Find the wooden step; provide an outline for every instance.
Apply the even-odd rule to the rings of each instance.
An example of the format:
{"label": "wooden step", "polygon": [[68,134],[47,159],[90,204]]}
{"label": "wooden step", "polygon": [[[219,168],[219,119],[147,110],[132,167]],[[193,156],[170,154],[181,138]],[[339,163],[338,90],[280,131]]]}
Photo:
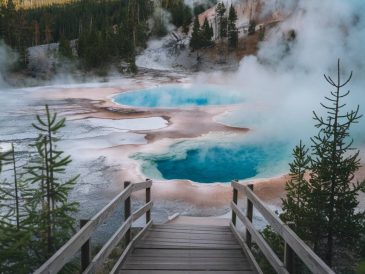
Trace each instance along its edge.
{"label": "wooden step", "polygon": [[255,273],[230,228],[225,226],[178,225],[167,224],[165,225],[153,225],[142,239],[137,242],[135,248],[128,257],[120,270],[120,273],[133,274],[168,274],[200,274],[208,272],[214,274],[250,274]]}

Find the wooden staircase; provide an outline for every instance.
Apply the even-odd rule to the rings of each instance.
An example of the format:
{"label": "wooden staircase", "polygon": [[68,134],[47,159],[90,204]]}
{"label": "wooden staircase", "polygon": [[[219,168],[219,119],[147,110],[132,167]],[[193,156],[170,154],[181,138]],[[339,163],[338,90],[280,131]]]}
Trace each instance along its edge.
{"label": "wooden staircase", "polygon": [[256,273],[231,230],[229,226],[177,225],[153,225],[142,239],[138,241],[133,251],[128,257],[120,269],[119,273],[132,274],[181,274],[185,273],[198,274],[207,272],[216,274],[220,273],[229,274],[247,274]]}
{"label": "wooden staircase", "polygon": [[[45,263],[34,273],[39,274],[47,273],[49,274],[58,273],[66,264],[74,259],[78,251],[81,250],[81,273],[99,273],[105,261],[116,247],[122,240],[126,243],[126,247],[114,266],[110,273],[143,274],[168,274],[200,274],[204,273],[221,274],[239,274],[262,273],[251,251],[252,243],[255,243],[275,271],[280,274],[293,274],[294,256],[298,257],[313,274],[335,274],[332,270],[275,214],[255,195],[252,184],[243,185],[236,181],[232,182],[233,198],[231,203],[232,217],[229,226],[172,224],[155,225],[150,217],[153,206],[151,199],[152,180],[147,180],[145,182],[133,184],[125,182],[123,191],[91,219],[84,223],[81,229]],[[122,224],[92,259],[90,255],[90,238],[97,228],[113,214],[120,203],[124,203],[124,220]],[[285,242],[285,254],[283,259],[278,257],[252,223],[254,207]],[[136,211],[132,212],[131,205],[131,194],[138,191],[146,191],[146,203]],[[131,228],[134,222],[145,215],[146,225],[132,238]],[[242,211],[238,204],[239,193],[245,195],[247,203],[246,212]],[[237,227],[238,220],[242,223],[246,232],[239,231]]]}

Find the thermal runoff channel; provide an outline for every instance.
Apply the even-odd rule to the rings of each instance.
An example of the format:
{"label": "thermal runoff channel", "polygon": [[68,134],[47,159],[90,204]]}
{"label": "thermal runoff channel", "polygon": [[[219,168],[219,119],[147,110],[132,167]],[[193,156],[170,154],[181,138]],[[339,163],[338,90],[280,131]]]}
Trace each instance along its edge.
{"label": "thermal runoff channel", "polygon": [[114,102],[119,104],[137,107],[158,108],[171,108],[178,107],[197,106],[220,105],[226,105],[237,104],[243,102],[243,98],[240,93],[233,90],[230,90],[219,86],[209,85],[164,85],[153,88],[133,91],[131,91],[122,93],[114,97]]}
{"label": "thermal runoff channel", "polygon": [[168,152],[154,155],[148,154],[135,156],[136,159],[142,160],[143,164],[143,172],[148,176],[155,179],[163,179],[172,180],[185,179],[201,183],[229,182],[235,179],[241,180],[246,179],[270,177],[287,172],[287,162],[290,157],[290,145],[284,142],[257,143],[236,141],[230,143],[209,141],[204,142],[184,141],[173,145],[168,148]]}

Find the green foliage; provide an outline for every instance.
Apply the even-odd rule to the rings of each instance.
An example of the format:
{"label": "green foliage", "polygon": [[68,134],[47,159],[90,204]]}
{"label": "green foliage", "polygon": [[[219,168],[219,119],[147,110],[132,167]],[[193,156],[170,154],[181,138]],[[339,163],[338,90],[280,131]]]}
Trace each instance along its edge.
{"label": "green foliage", "polygon": [[310,168],[311,159],[308,155],[309,149],[306,149],[305,145],[300,141],[299,145],[294,148],[293,153],[294,158],[293,162],[289,164],[290,168],[290,175],[291,179],[287,182],[286,181],[285,189],[287,193],[286,197],[282,199],[284,212],[280,217],[286,222],[295,222],[295,231],[301,238],[306,240],[311,239],[310,235],[311,231],[308,227],[307,221],[310,217],[311,212],[308,206],[309,202],[308,199],[311,190],[309,185],[305,178],[306,171]]}
{"label": "green foliage", "polygon": [[[284,242],[280,236],[272,230],[271,226],[266,226],[264,230],[261,233],[266,242],[268,243],[271,248],[279,258],[283,258],[284,254]],[[276,272],[272,267],[263,254],[259,253],[259,249],[255,247],[255,250],[257,261],[263,273],[268,274],[276,274]]]}
{"label": "green foliage", "polygon": [[155,11],[153,15],[153,25],[151,29],[151,35],[155,37],[163,37],[167,35],[168,33],[167,26],[168,22],[166,22],[165,13],[166,13],[164,9],[161,8],[156,10]]}
{"label": "green foliage", "polygon": [[[86,41],[92,43],[82,48],[81,64],[85,69],[98,68],[104,70],[108,63],[116,63],[122,60],[129,60],[134,59],[136,48],[145,46],[148,38],[148,30],[147,21],[153,12],[153,2],[149,0],[140,0],[118,1],[114,0],[98,1],[91,0],[70,2],[70,3],[43,6],[27,9],[15,9],[12,0],[0,7],[0,39],[3,38],[6,44],[19,52],[21,68],[27,64],[27,48],[36,45],[54,42],[60,42],[60,52],[62,56],[70,57],[72,55],[67,41],[75,40],[80,38],[82,45]],[[189,20],[186,12],[181,20],[187,25]]]}
{"label": "green foliage", "polygon": [[265,27],[263,26],[264,27],[260,28],[259,33],[259,40],[262,41],[264,40],[266,31]]}
{"label": "green foliage", "polygon": [[31,235],[29,228],[26,223],[27,213],[25,198],[27,191],[26,185],[19,180],[19,176],[16,165],[14,145],[12,146],[12,150],[4,153],[0,153],[0,175],[3,170],[2,167],[14,176],[12,181],[5,179],[0,182],[1,187],[0,188],[0,273],[27,273],[30,262],[27,255],[28,245]]}
{"label": "green foliage", "polygon": [[229,47],[233,48],[237,48],[238,44],[238,31],[236,25],[237,18],[237,14],[235,9],[232,4],[229,9],[228,26],[228,43]]}
{"label": "green foliage", "polygon": [[212,45],[212,41],[213,31],[212,27],[209,24],[207,19],[206,17],[203,25],[201,29],[198,18],[199,17],[195,17],[193,28],[192,36],[190,42],[190,46],[193,51],[208,47]]}
{"label": "green foliage", "polygon": [[252,35],[255,34],[256,30],[256,21],[254,20],[250,20],[248,30],[248,35]]}
{"label": "green foliage", "polygon": [[200,26],[198,17],[195,17],[194,22],[193,28],[192,35],[190,42],[190,47],[193,49],[191,50],[196,50],[201,48],[201,43],[202,45],[201,39]]}
{"label": "green foliage", "polygon": [[362,261],[358,266],[356,272],[356,274],[365,274],[365,261]]}
{"label": "green foliage", "polygon": [[212,43],[213,32],[213,28],[209,25],[207,18],[205,18],[201,31],[203,40],[203,45],[207,47],[211,45]]}
{"label": "green foliage", "polygon": [[362,190],[364,186],[364,182],[353,183],[354,174],[360,166],[359,151],[351,153],[354,149],[352,146],[353,141],[350,135],[350,127],[360,119],[359,110],[359,106],[354,110],[348,111],[344,109],[346,105],[343,100],[350,92],[341,92],[341,88],[345,86],[351,79],[352,73],[345,82],[341,82],[340,62],[338,60],[338,69],[337,80],[335,83],[329,76],[325,76],[328,83],[335,89],[327,99],[328,104],[320,104],[327,110],[328,116],[324,118],[314,112],[314,118],[316,122],[316,126],[319,130],[318,134],[311,139],[313,144],[312,171],[310,182],[313,188],[312,192],[316,197],[321,197],[320,210],[320,214],[316,214],[322,219],[321,228],[321,236],[326,237],[326,243],[325,258],[328,264],[332,265],[334,243],[350,245],[355,244],[361,232],[361,225],[364,218],[364,213],[355,212],[358,202],[357,200],[358,192]]}
{"label": "green foliage", "polygon": [[227,31],[228,21],[225,15],[226,11],[226,8],[223,2],[221,2],[217,4],[216,11],[216,16],[218,17],[219,31],[220,38],[222,39],[225,37],[227,37]]}
{"label": "green foliage", "polygon": [[[292,179],[286,186],[288,193],[283,202],[284,210],[283,218],[287,221],[295,221],[297,233],[313,246],[316,253],[322,257],[330,266],[334,265],[334,254],[340,252],[356,252],[359,241],[364,235],[364,227],[365,213],[357,211],[358,201],[358,192],[364,189],[365,182],[354,182],[354,175],[360,166],[359,153],[352,147],[353,141],[350,135],[350,129],[361,117],[359,113],[359,106],[354,110],[348,111],[344,99],[349,95],[350,91],[345,92],[341,90],[351,79],[352,73],[346,81],[341,82],[340,62],[338,62],[336,81],[325,75],[325,79],[335,90],[331,92],[329,96],[325,97],[328,103],[320,105],[326,110],[327,116],[323,117],[314,112],[314,119],[319,130],[317,135],[311,138],[312,144],[311,155],[307,156],[308,151],[301,143],[294,151],[295,161],[290,165]],[[310,176],[309,181],[304,178],[305,169],[309,170]],[[354,262],[347,262],[350,268],[354,266]]]}
{"label": "green foliage", "polygon": [[27,168],[28,176],[27,181],[31,184],[35,185],[30,203],[32,209],[30,213],[30,218],[33,224],[34,234],[32,246],[37,247],[33,251],[41,264],[48,258],[71,236],[74,231],[74,220],[72,216],[77,210],[77,202],[68,202],[68,195],[73,188],[79,176],[73,177],[64,181],[59,178],[65,175],[66,168],[71,161],[70,156],[63,156],[63,152],[57,149],[58,134],[59,130],[65,126],[65,119],[58,119],[57,114],[50,112],[46,104],[45,113],[45,117],[36,116],[37,122],[32,126],[40,133],[34,145],[38,155],[32,160]]}
{"label": "green foliage", "polygon": [[193,16],[191,8],[187,5],[185,4],[183,0],[168,1],[164,0],[163,0],[161,4],[162,8],[167,10],[171,15],[171,22],[177,27],[183,27],[183,30],[187,33],[189,29],[189,25],[191,24]]}
{"label": "green foliage", "polygon": [[68,40],[63,36],[61,36],[59,43],[59,52],[60,56],[68,59],[72,59],[73,58],[73,54],[72,49],[70,45],[70,41]]}
{"label": "green foliage", "polygon": [[36,157],[32,159],[24,170],[20,174],[18,170],[14,146],[9,153],[0,154],[0,174],[7,177],[1,181],[0,188],[0,273],[30,273],[38,267],[69,239],[74,229],[74,220],[72,216],[77,209],[77,203],[68,201],[68,195],[74,186],[78,176],[64,180],[66,168],[71,161],[70,156],[63,156],[63,152],[57,149],[58,131],[65,126],[65,119],[58,119],[56,114],[51,114],[47,105],[45,118],[37,115],[37,123],[32,126],[39,131],[39,136],[33,146],[36,150]]}

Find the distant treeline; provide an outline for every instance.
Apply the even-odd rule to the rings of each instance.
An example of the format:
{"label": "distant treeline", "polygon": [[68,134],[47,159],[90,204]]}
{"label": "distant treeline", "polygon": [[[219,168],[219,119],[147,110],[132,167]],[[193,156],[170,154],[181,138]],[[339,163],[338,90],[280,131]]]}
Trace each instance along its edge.
{"label": "distant treeline", "polygon": [[[27,66],[27,48],[38,45],[61,42],[61,46],[66,47],[59,52],[70,53],[70,40],[77,40],[76,46],[77,54],[84,68],[93,68],[106,65],[115,57],[119,57],[118,60],[124,60],[134,64],[134,57],[138,49],[145,47],[147,41],[151,35],[163,35],[165,32],[153,31],[158,26],[153,18],[156,6],[155,1],[147,0],[86,0],[25,9],[16,7],[13,0],[9,0],[0,6],[0,38],[8,45],[19,52],[21,66]],[[183,26],[187,29],[192,20],[192,10],[184,4],[183,0],[176,1],[161,1],[161,7],[169,11],[172,15],[171,21],[178,27]]]}

